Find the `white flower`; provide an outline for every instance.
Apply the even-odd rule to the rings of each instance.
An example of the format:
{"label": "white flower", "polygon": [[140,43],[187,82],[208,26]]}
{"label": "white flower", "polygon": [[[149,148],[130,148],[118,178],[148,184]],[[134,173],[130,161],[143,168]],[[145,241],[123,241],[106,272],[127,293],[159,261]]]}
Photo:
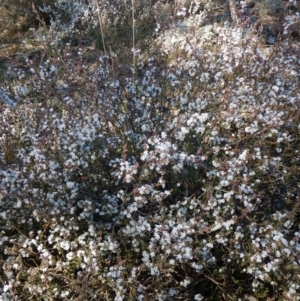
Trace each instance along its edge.
{"label": "white flower", "polygon": [[68,252],[70,253],[67,253],[66,257],[69,261],[73,259],[74,257],[74,253],[72,252]]}
{"label": "white flower", "polygon": [[211,232],[219,230],[222,226],[222,224],[217,222],[216,222],[213,228],[211,228]]}
{"label": "white flower", "polygon": [[57,69],[54,65],[51,65],[50,70],[51,73],[56,73]]}
{"label": "white flower", "polygon": [[196,75],[196,69],[194,68],[190,68],[189,71],[189,75],[193,77],[194,76]]}
{"label": "white flower", "polygon": [[258,130],[258,128],[256,124],[253,124],[250,126],[245,127],[245,132],[248,133],[253,134],[257,132]]}
{"label": "white flower", "polygon": [[198,294],[194,296],[194,300],[197,301],[199,301],[203,300],[203,296],[200,294]]}
{"label": "white flower", "polygon": [[214,77],[216,81],[220,79],[219,78],[222,76],[222,72],[217,72],[219,73],[216,73]]}
{"label": "white flower", "polygon": [[216,191],[215,196],[217,199],[223,198],[222,197],[223,195],[221,191]]}
{"label": "white flower", "polygon": [[229,181],[227,180],[221,180],[220,185],[225,187],[229,185]]}
{"label": "white flower", "polygon": [[247,150],[245,150],[239,155],[239,159],[243,161],[245,161],[247,157]]}
{"label": "white flower", "polygon": [[149,129],[149,127],[147,125],[143,124],[141,128],[143,132],[150,130]]}
{"label": "white flower", "polygon": [[144,151],[141,157],[141,160],[144,161],[148,159],[149,155],[148,151]]}
{"label": "white flower", "polygon": [[170,259],[169,262],[172,266],[173,265],[175,264],[175,260],[174,259]]}
{"label": "white flower", "polygon": [[190,284],[190,280],[189,279],[185,279],[185,280],[180,282],[180,285],[186,287],[187,287],[188,284]]}
{"label": "white flower", "polygon": [[188,101],[186,97],[181,97],[180,100],[181,105],[183,105],[187,104]]}
{"label": "white flower", "polygon": [[60,243],[60,247],[67,251],[70,249],[70,243],[67,241],[63,241],[61,242]]}
{"label": "white flower", "polygon": [[11,283],[8,284],[3,286],[3,291],[6,292],[12,287]]}
{"label": "white flower", "polygon": [[207,82],[209,78],[209,73],[203,73],[200,78],[200,81],[203,82]]}

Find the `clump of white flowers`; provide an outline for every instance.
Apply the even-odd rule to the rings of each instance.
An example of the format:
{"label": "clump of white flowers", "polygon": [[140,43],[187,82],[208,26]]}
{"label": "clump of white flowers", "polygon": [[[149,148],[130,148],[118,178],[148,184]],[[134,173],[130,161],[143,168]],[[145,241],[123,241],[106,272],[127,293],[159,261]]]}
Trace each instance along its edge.
{"label": "clump of white flowers", "polygon": [[[299,108],[300,104],[300,64],[299,47],[283,39],[267,53],[257,45],[258,37],[249,35],[247,44],[238,30],[229,26],[214,28],[213,47],[197,45],[197,40],[188,40],[184,48],[173,42],[148,59],[135,77],[125,72],[126,68],[119,59],[101,54],[93,66],[83,58],[81,52],[67,44],[59,57],[49,58],[44,66],[31,66],[31,72],[6,87],[24,98],[16,108],[1,103],[0,132],[0,217],[1,299],[6,300],[222,300],[243,300],[248,293],[259,299],[273,298],[280,301],[285,295],[292,300],[300,300],[299,276],[300,244],[299,216],[300,200]],[[171,53],[172,60],[165,59],[165,53]]]}

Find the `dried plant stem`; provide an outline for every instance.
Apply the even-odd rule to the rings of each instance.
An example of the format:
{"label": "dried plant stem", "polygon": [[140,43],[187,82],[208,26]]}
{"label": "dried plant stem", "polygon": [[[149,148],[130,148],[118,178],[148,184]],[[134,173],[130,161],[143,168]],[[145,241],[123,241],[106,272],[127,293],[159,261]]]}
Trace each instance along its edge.
{"label": "dried plant stem", "polygon": [[98,0],[94,1],[96,2],[98,14],[99,21],[101,33],[102,40],[104,52],[106,57],[106,55],[107,55],[105,43],[105,41],[103,29],[103,24],[100,12],[99,3],[98,5]]}
{"label": "dried plant stem", "polygon": [[133,43],[132,51],[133,53],[133,81],[134,83],[135,77],[136,60],[135,53],[135,19],[134,4],[134,0],[131,1],[132,5],[132,27]]}
{"label": "dried plant stem", "polygon": [[237,25],[239,21],[239,19],[236,9],[235,1],[233,0],[229,0],[229,5],[231,16],[232,19],[234,24]]}

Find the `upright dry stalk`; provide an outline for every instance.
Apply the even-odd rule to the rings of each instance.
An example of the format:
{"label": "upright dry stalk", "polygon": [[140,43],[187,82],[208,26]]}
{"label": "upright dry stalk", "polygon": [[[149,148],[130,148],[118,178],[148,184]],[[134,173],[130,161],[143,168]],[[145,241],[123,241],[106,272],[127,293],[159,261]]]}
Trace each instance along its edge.
{"label": "upright dry stalk", "polygon": [[229,0],[229,5],[231,16],[232,19],[234,24],[237,25],[239,21],[239,19],[236,8],[235,1],[233,0]]}
{"label": "upright dry stalk", "polygon": [[136,59],[135,56],[135,22],[134,5],[134,0],[131,1],[132,7],[132,27],[133,43],[132,51],[133,53],[133,82],[134,84],[135,76]]}
{"label": "upright dry stalk", "polygon": [[103,25],[101,16],[100,12],[99,3],[98,5],[98,0],[95,0],[97,8],[99,21],[101,33],[102,40],[105,57],[107,54],[106,52],[105,41],[103,29]]}

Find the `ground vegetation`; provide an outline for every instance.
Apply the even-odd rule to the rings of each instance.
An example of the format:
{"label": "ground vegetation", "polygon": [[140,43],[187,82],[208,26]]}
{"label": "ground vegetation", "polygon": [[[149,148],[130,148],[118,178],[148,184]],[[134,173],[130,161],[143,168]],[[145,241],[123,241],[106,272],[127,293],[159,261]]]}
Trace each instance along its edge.
{"label": "ground vegetation", "polygon": [[300,235],[299,226],[300,204],[300,113],[300,77],[299,27],[299,3],[295,1],[200,1],[127,1],[123,0],[72,2],[62,0],[52,2],[42,7],[35,3],[30,12],[38,22],[18,30],[13,50],[8,50],[9,36],[1,35],[0,143],[0,300],[140,300],[225,300],[300,300]]}

